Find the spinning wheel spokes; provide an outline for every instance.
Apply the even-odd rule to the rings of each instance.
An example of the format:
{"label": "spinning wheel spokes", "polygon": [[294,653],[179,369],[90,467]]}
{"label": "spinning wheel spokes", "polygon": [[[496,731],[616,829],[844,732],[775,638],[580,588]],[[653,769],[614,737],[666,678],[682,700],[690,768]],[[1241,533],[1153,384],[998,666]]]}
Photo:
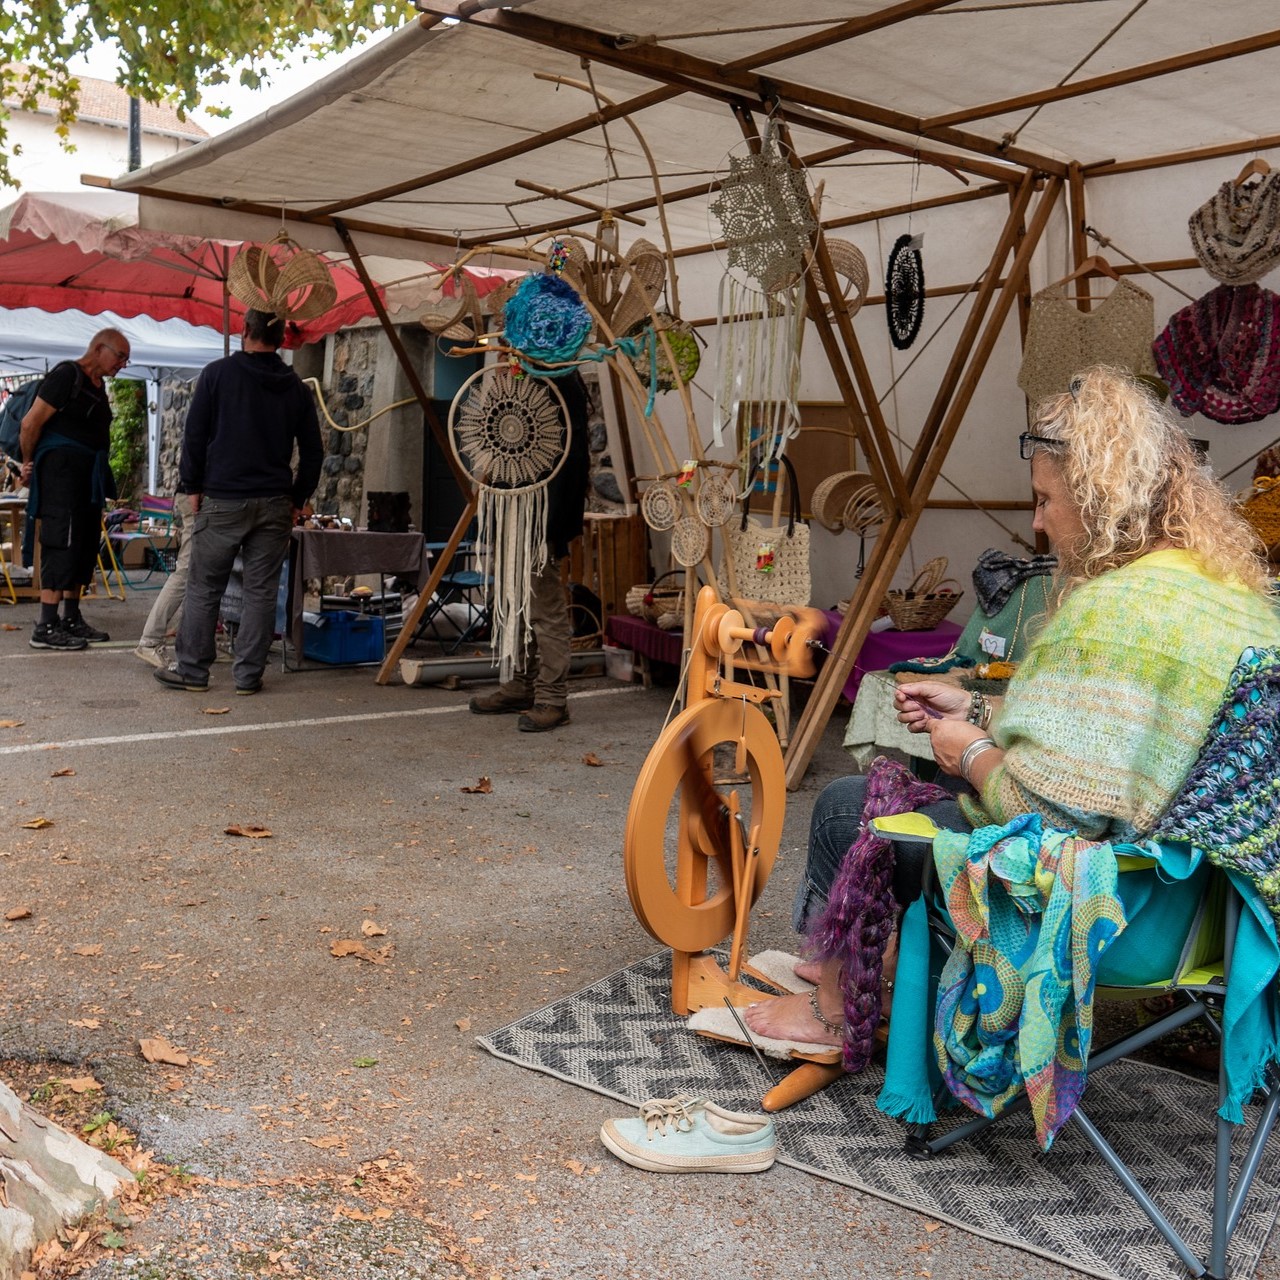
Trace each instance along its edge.
{"label": "spinning wheel spokes", "polygon": [[[782,754],[770,723],[755,706],[725,699],[713,699],[692,704],[663,731],[640,772],[628,815],[624,851],[627,888],[636,917],[651,935],[677,951],[696,952],[712,947],[734,932],[739,916],[737,890],[745,881],[750,903],[760,895],[771,871],[781,836],[783,805],[769,797],[785,796]],[[728,773],[746,747],[743,775],[715,791],[709,769],[717,763]],[[736,858],[729,808],[729,790],[735,790],[746,831]],[[678,798],[679,819],[675,832],[669,831],[671,810]],[[701,769],[705,783],[690,775],[694,769]],[[668,864],[674,841],[674,867]]]}

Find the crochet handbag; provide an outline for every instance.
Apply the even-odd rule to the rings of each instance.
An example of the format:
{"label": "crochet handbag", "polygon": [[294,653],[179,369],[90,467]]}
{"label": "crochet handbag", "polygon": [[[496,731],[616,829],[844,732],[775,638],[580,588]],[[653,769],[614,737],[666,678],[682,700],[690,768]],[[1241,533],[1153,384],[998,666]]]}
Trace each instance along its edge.
{"label": "crochet handbag", "polygon": [[727,600],[733,597],[797,606],[808,606],[811,594],[809,555],[809,526],[801,520],[797,479],[792,462],[784,455],[781,460],[786,472],[790,514],[786,525],[767,526],[748,515],[748,505],[758,465],[753,467],[748,479],[747,496],[743,498],[741,522],[724,526],[725,560],[732,564],[736,592],[730,590],[728,573],[723,562],[718,580],[721,597]]}

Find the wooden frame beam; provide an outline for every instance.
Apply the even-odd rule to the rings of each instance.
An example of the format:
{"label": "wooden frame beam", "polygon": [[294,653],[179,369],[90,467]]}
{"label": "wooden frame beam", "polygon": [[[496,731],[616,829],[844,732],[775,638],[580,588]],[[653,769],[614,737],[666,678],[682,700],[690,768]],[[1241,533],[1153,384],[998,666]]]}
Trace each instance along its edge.
{"label": "wooden frame beam", "polygon": [[1280,30],[1272,30],[1248,37],[1065,84],[931,117],[922,122],[926,131],[999,116],[1029,108],[1112,89],[1280,46]]}
{"label": "wooden frame beam", "polygon": [[[922,512],[1027,272],[1062,187],[1062,179],[1053,177],[1045,187],[968,364],[952,396],[942,409],[936,441],[924,452],[924,435],[912,455],[912,505],[903,515],[889,511],[863,577],[795,731],[785,757],[787,785],[794,790],[803,777],[866,635]],[[984,278],[984,288],[998,273],[1015,240],[1031,195],[1032,179],[1029,173],[1016,198]]]}
{"label": "wooden frame beam", "polygon": [[[692,92],[720,99],[728,88],[756,101],[779,101],[784,106],[792,104],[883,127],[912,136],[923,136],[948,146],[1065,177],[1065,163],[1025,148],[948,127],[928,129],[920,117],[773,76],[762,76],[733,63],[723,65],[662,45],[634,45],[621,49],[604,33],[542,18],[521,10],[485,10],[467,14],[460,3],[446,7],[437,0],[421,0],[420,10],[440,18],[454,18],[583,57],[670,85],[680,83]],[[767,50],[753,56],[748,62],[758,66],[771,60]]]}
{"label": "wooden frame beam", "polygon": [[1266,136],[1241,139],[1231,142],[1124,161],[1109,160],[1081,167],[1085,177],[1090,179],[1198,162],[1204,160],[1259,152],[1280,147],[1280,133]]}

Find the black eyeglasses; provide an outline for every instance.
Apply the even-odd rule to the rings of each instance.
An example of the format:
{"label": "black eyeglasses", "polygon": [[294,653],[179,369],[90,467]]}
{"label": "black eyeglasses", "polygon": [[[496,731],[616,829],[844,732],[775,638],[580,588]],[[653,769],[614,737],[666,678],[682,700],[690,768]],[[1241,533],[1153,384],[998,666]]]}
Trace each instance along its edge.
{"label": "black eyeglasses", "polygon": [[1060,449],[1064,446],[1065,442],[1061,440],[1039,436],[1025,431],[1019,437],[1020,458],[1024,461],[1030,461],[1034,454],[1037,447],[1043,447],[1053,449]]}

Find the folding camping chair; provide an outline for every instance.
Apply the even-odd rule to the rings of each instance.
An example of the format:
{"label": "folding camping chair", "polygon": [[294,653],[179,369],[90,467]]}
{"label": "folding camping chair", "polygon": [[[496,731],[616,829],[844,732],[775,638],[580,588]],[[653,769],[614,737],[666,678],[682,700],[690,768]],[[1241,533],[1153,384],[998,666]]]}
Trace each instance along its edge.
{"label": "folding camping chair", "polygon": [[[493,579],[475,567],[477,554],[474,542],[464,541],[458,546],[448,570],[441,578],[434,598],[416,629],[413,640],[432,638],[440,643],[445,653],[453,654],[464,645],[487,639],[491,626],[489,594]],[[442,550],[443,546],[428,544],[432,551]],[[450,634],[445,625],[445,619],[456,634]]]}
{"label": "folding camping chair", "polygon": [[[1105,955],[1099,974],[1098,998],[1142,999],[1164,992],[1174,995],[1173,1007],[1142,1028],[1090,1053],[1087,1079],[1116,1060],[1145,1048],[1191,1022],[1202,1021],[1217,1039],[1219,1052],[1213,1187],[1204,1189],[1212,1210],[1208,1257],[1200,1258],[1133,1174],[1080,1104],[1070,1117],[1192,1275],[1226,1280],[1228,1248],[1280,1110],[1280,1061],[1266,1060],[1255,1099],[1260,1109],[1233,1185],[1231,1147],[1232,1124],[1221,1115],[1228,1098],[1227,1040],[1222,1023],[1245,997],[1258,990],[1258,948],[1277,954],[1275,917],[1252,880],[1235,868],[1209,865],[1223,850],[1248,844],[1253,866],[1279,855],[1280,797],[1276,794],[1280,652],[1247,650],[1233,676],[1212,731],[1195,767],[1158,828],[1155,838],[1191,861],[1204,849],[1209,856],[1185,883],[1191,893],[1172,894],[1158,905],[1169,910],[1168,928],[1183,939],[1176,965],[1168,979],[1140,985],[1123,983],[1108,974]],[[911,1126],[905,1150],[924,1160],[970,1137],[1027,1104],[1026,1092],[995,1119],[980,1116],[932,1139],[927,1125]],[[933,859],[927,859],[925,892],[931,943],[948,954],[956,939],[933,873]],[[1275,959],[1268,960],[1273,971],[1256,998],[1265,1002],[1264,1023],[1280,1027]],[[873,826],[896,840],[924,815],[906,815],[906,819],[876,819]],[[1241,786],[1262,788],[1263,798],[1242,819]],[[1121,876],[1151,867],[1150,859],[1120,858]],[[1234,995],[1231,983],[1238,968],[1244,975]],[[935,1098],[935,1108],[946,1100],[945,1086]]]}

